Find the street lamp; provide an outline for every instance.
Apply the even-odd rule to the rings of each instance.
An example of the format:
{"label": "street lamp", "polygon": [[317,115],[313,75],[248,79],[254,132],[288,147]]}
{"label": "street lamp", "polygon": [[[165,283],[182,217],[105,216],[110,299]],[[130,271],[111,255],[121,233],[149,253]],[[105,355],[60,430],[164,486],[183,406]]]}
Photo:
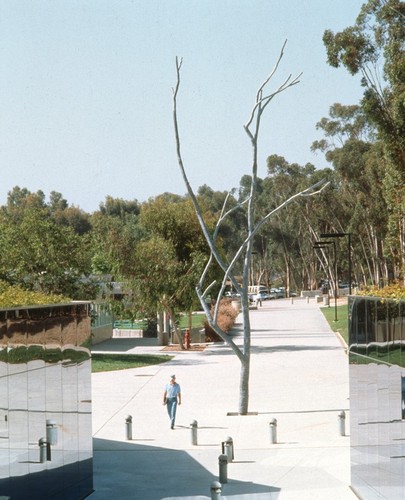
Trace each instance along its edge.
{"label": "street lamp", "polygon": [[351,248],[351,233],[340,233],[336,232],[338,233],[322,233],[320,234],[320,238],[339,238],[347,236],[348,238],[348,262],[349,270],[348,268],[349,288],[349,295],[351,295],[352,291],[352,269]]}
{"label": "street lamp", "polygon": [[[322,244],[322,245],[317,242],[316,243],[318,244],[313,245],[313,249],[317,250],[318,249],[322,250],[325,249],[328,251],[327,253],[326,260],[327,266],[329,269],[329,246],[324,244]],[[328,282],[328,290],[329,288],[329,280]]]}
{"label": "street lamp", "polygon": [[312,248],[317,249],[328,248],[328,245],[333,244],[334,252],[334,283],[335,281],[334,288],[334,301],[335,317],[334,321],[336,322],[338,321],[337,314],[337,289],[338,285],[337,270],[337,264],[336,245],[335,241],[315,241],[315,246]]}

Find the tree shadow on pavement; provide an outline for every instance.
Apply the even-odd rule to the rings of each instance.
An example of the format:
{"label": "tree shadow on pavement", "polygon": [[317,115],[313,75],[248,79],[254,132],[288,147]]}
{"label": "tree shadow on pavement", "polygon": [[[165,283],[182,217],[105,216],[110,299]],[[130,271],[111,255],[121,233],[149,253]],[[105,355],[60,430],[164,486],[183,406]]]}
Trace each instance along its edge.
{"label": "tree shadow on pavement", "polygon": [[289,352],[312,351],[333,351],[337,350],[340,351],[344,349],[340,346],[331,346],[303,345],[279,344],[281,345],[263,346],[251,346],[251,354],[261,354],[275,352]]}
{"label": "tree shadow on pavement", "polygon": [[128,338],[125,337],[121,338],[111,338],[97,344],[96,344],[91,347],[92,352],[102,352],[106,351],[111,352],[121,352],[130,351],[137,347],[154,347],[158,346],[158,342],[157,338],[142,338],[144,337],[136,338]]}
{"label": "tree shadow on pavement", "polygon": [[[322,345],[308,345],[286,344],[279,344],[264,346],[258,346],[251,344],[251,354],[267,354],[273,352],[289,352],[312,351],[338,351],[343,350],[342,345]],[[214,357],[218,355],[225,356],[230,355],[234,356],[234,353],[230,347],[224,344],[218,349],[205,351],[203,355],[205,357]],[[180,360],[176,358],[176,359],[170,361],[171,364],[189,364],[193,365],[199,363],[194,360],[187,363],[187,360]]]}

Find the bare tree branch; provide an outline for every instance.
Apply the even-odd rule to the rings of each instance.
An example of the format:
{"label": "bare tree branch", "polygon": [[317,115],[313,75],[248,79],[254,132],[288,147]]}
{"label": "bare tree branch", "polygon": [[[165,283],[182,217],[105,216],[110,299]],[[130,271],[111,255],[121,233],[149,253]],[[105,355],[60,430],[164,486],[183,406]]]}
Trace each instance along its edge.
{"label": "bare tree branch", "polygon": [[[239,413],[246,414],[248,406],[249,385],[250,349],[251,340],[248,293],[249,277],[254,237],[270,217],[298,198],[315,195],[326,187],[325,181],[321,181],[287,199],[258,222],[254,221],[257,179],[258,153],[258,139],[262,114],[274,97],[298,83],[301,73],[293,78],[291,73],[275,91],[269,93],[264,96],[264,91],[278,69],[284,53],[285,41],[272,71],[257,90],[255,103],[244,128],[252,143],[252,181],[248,198],[228,209],[230,193],[227,194],[212,235],[203,219],[201,208],[188,180],[183,163],[180,144],[180,139],[177,116],[177,100],[180,83],[180,71],[183,61],[176,58],[176,72],[177,78],[173,93],[173,112],[177,157],[180,168],[187,190],[196,212],[202,230],[210,249],[210,256],[196,287],[196,291],[208,322],[211,327],[231,348],[241,362]],[[243,332],[243,344],[240,348],[218,325],[218,314],[220,301],[224,292],[229,279],[234,287],[240,294],[242,310]],[[246,206],[247,222],[247,236],[229,262],[225,262],[217,246],[217,239],[222,222],[235,211]],[[203,290],[204,283],[208,275],[208,271],[214,260],[218,263],[222,271],[223,275],[214,309],[205,301],[208,294],[216,284],[216,280],[212,282]],[[235,265],[243,259],[242,284],[237,281],[233,272]],[[251,127],[255,120],[254,131]]]}

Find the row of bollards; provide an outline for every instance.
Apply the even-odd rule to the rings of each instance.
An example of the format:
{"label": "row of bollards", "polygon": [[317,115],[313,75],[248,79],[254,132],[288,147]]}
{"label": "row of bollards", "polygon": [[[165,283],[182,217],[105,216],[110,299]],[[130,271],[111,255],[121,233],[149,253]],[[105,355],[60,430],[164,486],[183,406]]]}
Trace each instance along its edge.
{"label": "row of bollards", "polygon": [[[219,481],[215,481],[211,483],[211,500],[222,500],[222,485],[228,483],[228,464],[234,460],[234,445],[232,437],[228,436],[225,441],[221,442],[221,454],[218,458],[219,472]],[[40,461],[50,460],[50,447],[44,437],[39,441],[40,447]],[[277,419],[273,418],[269,423],[270,443],[275,445],[277,442]],[[198,445],[198,422],[194,420],[190,423],[191,435],[191,443],[194,447]],[[338,415],[338,428],[340,436],[345,436],[345,420],[346,416],[343,410]],[[128,440],[132,440],[132,416],[128,415],[125,421],[126,423],[126,435]],[[49,448],[49,459],[48,457],[48,453]]]}
{"label": "row of bollards", "polygon": [[[273,418],[269,423],[270,444],[276,444],[277,442],[277,419]],[[342,410],[338,415],[338,431],[340,436],[344,436],[346,435],[345,430],[345,423],[346,415],[344,411]]]}
{"label": "row of bollards", "polygon": [[[211,500],[221,500],[222,485],[228,483],[228,472],[227,468],[228,464],[234,460],[234,450],[233,439],[227,436],[226,440],[221,443],[222,453],[218,458],[219,466],[219,481],[214,481],[211,485]],[[270,444],[277,444],[277,419],[273,418],[269,423],[270,437]],[[338,415],[338,428],[340,436],[345,436],[345,422],[346,416],[343,410]],[[193,429],[193,423],[195,423],[195,429],[197,428],[196,421],[193,421],[192,428]]]}
{"label": "row of bollards", "polygon": [[[233,441],[231,437],[227,437],[227,439],[221,443],[222,451],[222,455],[226,456],[228,462],[234,461],[234,452]],[[41,438],[39,444],[40,447],[49,441],[49,444],[56,444],[57,436],[56,425],[53,421],[49,426],[50,429],[48,433],[48,420],[47,423],[47,438]],[[269,423],[269,430],[270,444],[277,444],[277,419],[273,418]],[[191,443],[194,447],[198,445],[198,422],[194,420],[190,423],[191,435]],[[338,431],[340,436],[345,436],[345,422],[346,416],[343,410],[338,415]],[[132,416],[128,415],[125,420],[126,426],[126,436],[127,440],[132,440]],[[50,449],[47,454],[50,456]]]}
{"label": "row of bollards", "polygon": [[[196,420],[193,420],[190,425],[191,431],[191,444],[196,446],[198,444],[197,435],[198,424]],[[132,423],[133,425],[132,416],[128,415],[125,420],[126,432],[126,439],[128,440],[132,440]]]}
{"label": "row of bollards", "polygon": [[[320,295],[315,296],[315,298],[316,303],[318,301],[318,297],[322,297],[324,307],[325,306],[329,306],[329,296],[318,296]],[[310,302],[310,297],[308,296],[306,296],[306,303],[309,304]],[[294,304],[294,297],[290,297],[290,303],[293,304]]]}

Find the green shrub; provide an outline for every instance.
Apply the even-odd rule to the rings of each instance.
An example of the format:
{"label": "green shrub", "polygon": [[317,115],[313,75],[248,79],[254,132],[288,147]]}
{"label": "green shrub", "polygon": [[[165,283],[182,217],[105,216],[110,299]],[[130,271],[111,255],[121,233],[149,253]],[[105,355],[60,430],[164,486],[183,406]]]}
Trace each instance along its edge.
{"label": "green shrub", "polygon": [[390,285],[386,286],[382,288],[378,288],[377,286],[369,286],[365,287],[356,294],[358,295],[371,296],[390,299],[401,300],[405,300],[405,287],[397,282]]}
{"label": "green shrub", "polygon": [[52,294],[48,295],[41,292],[29,291],[17,286],[11,286],[5,282],[0,280],[0,308],[13,308],[22,306],[67,303],[71,301],[70,298],[60,295],[54,295]]}

